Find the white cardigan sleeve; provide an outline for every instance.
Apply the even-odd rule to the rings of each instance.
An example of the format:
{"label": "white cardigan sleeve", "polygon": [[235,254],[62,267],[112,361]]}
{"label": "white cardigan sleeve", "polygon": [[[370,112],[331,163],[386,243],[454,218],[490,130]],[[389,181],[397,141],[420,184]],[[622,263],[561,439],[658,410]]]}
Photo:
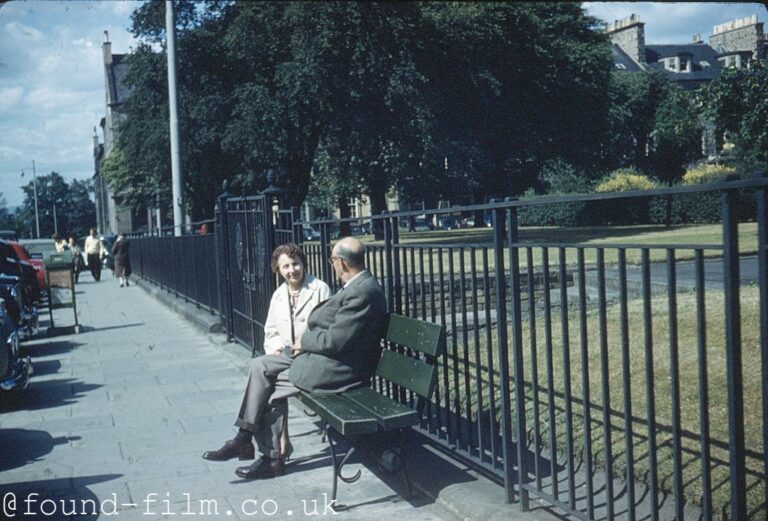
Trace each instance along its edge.
{"label": "white cardigan sleeve", "polygon": [[275,354],[282,350],[286,345],[279,333],[277,304],[278,300],[278,291],[283,287],[281,286],[274,293],[270,302],[268,313],[264,328],[265,333],[264,348],[265,354]]}

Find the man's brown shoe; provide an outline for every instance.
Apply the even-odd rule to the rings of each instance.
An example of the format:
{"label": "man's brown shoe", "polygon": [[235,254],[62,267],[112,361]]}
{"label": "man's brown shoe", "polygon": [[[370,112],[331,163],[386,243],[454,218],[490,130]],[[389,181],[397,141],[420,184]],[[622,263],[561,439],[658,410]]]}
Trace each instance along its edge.
{"label": "man's brown shoe", "polygon": [[236,457],[241,460],[252,459],[254,458],[254,447],[252,443],[243,444],[239,444],[233,440],[228,440],[220,449],[213,451],[208,451],[203,453],[202,457],[207,460],[222,461],[228,460]]}
{"label": "man's brown shoe", "polygon": [[284,464],[282,459],[273,459],[265,457],[261,457],[260,459],[255,461],[251,465],[237,468],[235,472],[237,476],[246,479],[259,479],[275,477],[282,475],[284,472]]}

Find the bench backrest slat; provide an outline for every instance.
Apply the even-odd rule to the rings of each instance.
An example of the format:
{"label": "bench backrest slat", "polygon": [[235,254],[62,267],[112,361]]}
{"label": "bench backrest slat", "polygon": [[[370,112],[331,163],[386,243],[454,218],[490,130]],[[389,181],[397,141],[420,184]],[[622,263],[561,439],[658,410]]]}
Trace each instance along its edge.
{"label": "bench backrest slat", "polygon": [[425,354],[434,357],[440,354],[443,344],[443,327],[439,325],[426,322],[394,314],[390,314],[386,340]]}
{"label": "bench backrest slat", "polygon": [[400,349],[384,349],[376,371],[376,377],[388,381],[403,389],[409,390],[423,398],[430,399],[434,387],[437,370],[435,363],[436,357],[441,354],[445,344],[444,330],[443,326],[390,313],[386,340],[391,347],[405,348],[405,353]]}
{"label": "bench backrest slat", "polygon": [[386,349],[382,351],[382,355],[377,368],[377,376],[426,398],[430,397],[436,369],[435,366],[425,363],[421,360],[413,358]]}

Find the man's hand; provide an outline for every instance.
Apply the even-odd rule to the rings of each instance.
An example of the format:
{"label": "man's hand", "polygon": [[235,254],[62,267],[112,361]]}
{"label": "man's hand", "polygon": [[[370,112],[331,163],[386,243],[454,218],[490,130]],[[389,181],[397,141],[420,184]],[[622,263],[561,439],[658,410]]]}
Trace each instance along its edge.
{"label": "man's hand", "polygon": [[300,338],[295,341],[295,342],[293,346],[292,351],[293,356],[297,356],[301,351],[301,342]]}

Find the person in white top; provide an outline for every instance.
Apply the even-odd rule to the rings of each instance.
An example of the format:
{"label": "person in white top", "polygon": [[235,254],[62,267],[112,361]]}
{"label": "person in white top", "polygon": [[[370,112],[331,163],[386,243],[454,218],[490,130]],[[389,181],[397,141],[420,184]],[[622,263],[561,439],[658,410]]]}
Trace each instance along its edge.
{"label": "person in white top", "polygon": [[[270,355],[281,354],[291,356],[293,343],[303,335],[307,327],[307,320],[312,310],[321,302],[331,297],[331,290],[325,282],[306,272],[306,257],[300,247],[294,244],[279,245],[274,251],[271,260],[272,271],[279,274],[285,280],[272,295],[264,328],[264,354]],[[289,457],[293,449],[288,437],[287,420],[286,415],[281,438],[281,453],[284,458]]]}
{"label": "person in white top", "polygon": [[86,257],[88,267],[95,281],[99,282],[101,274],[101,259],[103,258],[105,250],[100,239],[96,235],[96,231],[94,228],[90,228],[88,237],[86,238],[84,246]]}

